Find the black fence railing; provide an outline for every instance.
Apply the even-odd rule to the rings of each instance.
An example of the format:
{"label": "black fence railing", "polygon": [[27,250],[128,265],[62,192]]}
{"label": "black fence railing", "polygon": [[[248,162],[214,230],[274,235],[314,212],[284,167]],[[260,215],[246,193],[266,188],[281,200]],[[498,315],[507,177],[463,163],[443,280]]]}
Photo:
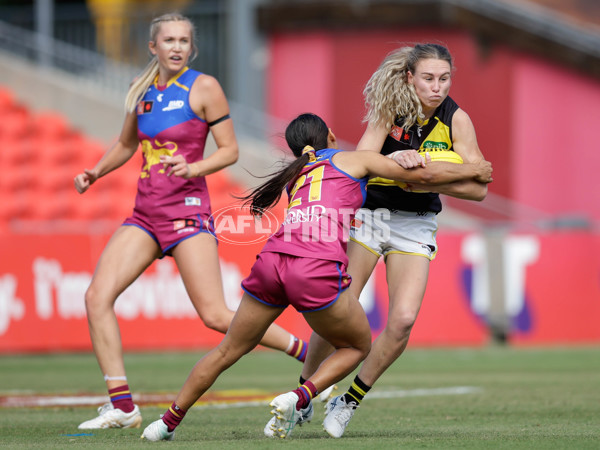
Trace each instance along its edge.
{"label": "black fence railing", "polygon": [[[90,55],[96,53],[104,56],[105,65],[114,62],[134,68],[138,71],[146,65],[150,58],[148,50],[149,28],[151,20],[166,10],[143,8],[105,15],[101,18],[94,17],[85,3],[64,3],[54,2],[52,27],[54,39],[51,46],[39,44],[40,36],[35,36],[36,27],[34,2],[0,2],[0,21],[5,24],[0,43],[0,49],[11,52],[17,52],[19,56],[38,61],[41,55],[55,67],[77,73],[87,67],[97,65],[98,57],[82,57],[87,51]],[[200,2],[191,2],[180,11],[192,20],[196,28],[199,54],[191,66],[196,69],[215,76],[226,86],[227,81],[225,66],[226,49],[225,40],[226,13],[223,1],[213,0],[204,0]],[[34,36],[29,39],[23,36]]]}

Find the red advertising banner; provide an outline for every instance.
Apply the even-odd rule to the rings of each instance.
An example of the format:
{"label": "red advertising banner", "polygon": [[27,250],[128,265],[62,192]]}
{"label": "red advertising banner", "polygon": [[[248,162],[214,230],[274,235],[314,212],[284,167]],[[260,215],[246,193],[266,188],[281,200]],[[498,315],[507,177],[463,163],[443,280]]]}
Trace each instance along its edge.
{"label": "red advertising banner", "polygon": [[[489,342],[488,319],[495,287],[499,286],[508,322],[509,343],[520,345],[600,343],[600,235],[584,232],[558,232],[539,234],[506,234],[498,254],[492,254],[484,235],[468,233],[439,233],[440,251],[431,266],[429,283],[421,311],[411,337],[411,346],[477,346]],[[0,353],[63,351],[90,351],[91,347],[87,326],[84,299],[96,262],[109,235],[1,235],[0,240]],[[216,345],[223,335],[207,329],[196,315],[171,258],[156,261],[117,301],[116,310],[121,326],[123,344],[126,350],[202,349]],[[226,299],[230,308],[235,309],[242,293],[240,286],[263,243],[242,244],[234,242],[220,242],[220,249]],[[381,263],[360,298],[376,336],[384,328],[387,317],[387,285],[385,279],[385,266]],[[308,338],[310,330],[300,314],[289,308],[276,322],[303,338]],[[489,260],[501,257],[503,270],[491,273]]]}

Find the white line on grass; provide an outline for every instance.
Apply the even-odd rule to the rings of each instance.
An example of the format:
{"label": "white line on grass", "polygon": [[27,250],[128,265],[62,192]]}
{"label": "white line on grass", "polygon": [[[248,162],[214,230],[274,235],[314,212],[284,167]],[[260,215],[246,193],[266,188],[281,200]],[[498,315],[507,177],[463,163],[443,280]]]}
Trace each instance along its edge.
{"label": "white line on grass", "polygon": [[[92,396],[88,395],[76,396],[51,396],[19,395],[17,396],[0,396],[0,407],[41,407],[64,406],[84,406],[101,405],[107,401],[107,396]],[[410,397],[456,395],[476,394],[482,392],[482,388],[465,386],[424,389],[371,391],[367,397],[380,399]],[[217,400],[213,398],[207,401],[200,401],[193,407],[207,409],[219,409],[258,406],[263,407],[271,401],[275,393],[263,393],[259,395],[253,390],[253,400],[245,401],[237,401],[223,397]],[[170,404],[175,394],[134,394],[134,401],[144,404]],[[243,396],[237,390],[234,398],[238,399]]]}
{"label": "white line on grass", "polygon": [[[456,395],[475,394],[484,391],[481,388],[465,386],[458,386],[456,387],[426,389],[400,390],[375,391],[369,392],[368,398],[386,399],[391,398],[413,397],[424,396],[433,396]],[[220,409],[246,407],[253,406],[265,406],[265,401],[252,401],[248,402],[240,402],[228,403],[224,402],[204,404],[198,404],[194,406],[195,408],[214,409]],[[272,401],[270,397],[268,401]]]}
{"label": "white line on grass", "polygon": [[458,386],[456,387],[437,388],[429,389],[397,390],[379,391],[374,391],[368,394],[368,398],[379,398],[379,399],[408,397],[429,396],[458,395],[475,394],[484,391],[480,388],[467,386]]}

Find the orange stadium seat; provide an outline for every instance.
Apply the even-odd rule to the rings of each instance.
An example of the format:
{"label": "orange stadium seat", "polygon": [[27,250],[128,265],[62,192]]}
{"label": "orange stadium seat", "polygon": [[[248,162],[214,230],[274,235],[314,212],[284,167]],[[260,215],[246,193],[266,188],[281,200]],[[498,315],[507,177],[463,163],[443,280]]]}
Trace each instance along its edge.
{"label": "orange stadium seat", "polygon": [[137,183],[139,176],[139,169],[137,161],[130,161],[121,167],[101,181],[98,187],[106,191],[111,198],[112,206],[112,216],[116,219],[121,220],[130,215],[131,215],[135,202],[135,198],[137,190]]}
{"label": "orange stadium seat", "polygon": [[39,201],[35,213],[35,219],[44,221],[47,220],[52,220],[65,219],[70,217],[74,217],[74,207],[70,201],[66,193],[62,192],[63,193],[55,193],[39,196]]}
{"label": "orange stadium seat", "polygon": [[74,177],[68,167],[54,167],[50,170],[49,170],[42,175],[36,183],[39,190],[43,191],[47,195],[55,195],[66,190],[75,189],[73,179]]}
{"label": "orange stadium seat", "polygon": [[65,139],[61,141],[64,145],[64,149],[60,159],[67,161],[74,161],[79,159],[84,147],[88,145],[89,139],[83,133],[78,131],[74,131]]}
{"label": "orange stadium seat", "polygon": [[51,139],[46,139],[40,136],[37,136],[33,139],[39,143],[38,144],[41,162],[49,167],[66,167],[70,165],[72,161],[77,160],[79,155],[76,152],[76,147],[69,138],[64,138],[59,140]]}
{"label": "orange stadium seat", "polygon": [[14,167],[9,170],[6,170],[0,178],[0,190],[8,194],[14,195],[20,192],[32,190],[32,186],[35,184],[36,180],[35,176],[29,168],[21,167]]}
{"label": "orange stadium seat", "polygon": [[8,220],[12,220],[16,219],[21,220],[28,220],[34,218],[36,215],[36,209],[39,204],[39,200],[30,190],[22,190],[18,191],[15,191],[3,199],[3,208]]}
{"label": "orange stadium seat", "polygon": [[8,167],[13,167],[17,168],[21,167],[25,167],[33,163],[39,156],[39,151],[35,142],[30,136],[16,137],[5,137],[0,139],[2,145],[3,151],[0,156],[0,161]]}
{"label": "orange stadium seat", "polygon": [[69,135],[72,131],[66,118],[62,114],[51,111],[44,111],[46,112],[39,113],[33,117],[33,125],[34,133],[46,139],[62,139]]}
{"label": "orange stadium seat", "polygon": [[102,157],[104,154],[106,149],[102,144],[92,139],[88,138],[81,141],[76,150],[77,155],[75,161],[79,163],[77,172],[83,172],[84,169],[92,169]]}
{"label": "orange stadium seat", "polygon": [[106,211],[105,218],[116,221],[121,222],[126,218],[132,215],[133,209],[135,202],[134,197],[113,195],[109,195],[109,209]]}
{"label": "orange stadium seat", "polygon": [[0,209],[0,222],[7,223],[12,219],[16,218],[20,213],[20,209],[24,207],[21,201],[14,192],[7,192],[0,188],[0,201],[2,205]]}
{"label": "orange stadium seat", "polygon": [[233,196],[240,196],[245,193],[245,189],[230,178],[230,174],[225,169],[224,171],[220,171],[207,176],[207,181],[208,189],[210,193],[211,203],[214,209],[234,204],[238,204],[240,201]]}
{"label": "orange stadium seat", "polygon": [[104,193],[96,194],[91,190],[79,197],[79,200],[75,206],[76,210],[76,217],[85,220],[108,220],[113,218],[111,214],[112,202],[110,196]]}
{"label": "orange stadium seat", "polygon": [[7,111],[0,113],[0,140],[9,139],[22,138],[29,134],[32,130],[32,124],[30,114],[26,108],[19,106]]}

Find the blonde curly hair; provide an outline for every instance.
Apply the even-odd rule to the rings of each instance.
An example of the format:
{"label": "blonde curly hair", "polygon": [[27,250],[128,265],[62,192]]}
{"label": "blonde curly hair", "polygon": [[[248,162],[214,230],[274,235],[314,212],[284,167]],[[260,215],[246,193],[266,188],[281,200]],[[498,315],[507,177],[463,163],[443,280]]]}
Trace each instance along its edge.
{"label": "blonde curly hair", "polygon": [[[159,65],[157,56],[153,56],[151,60],[142,72],[132,83],[128,91],[125,102],[125,108],[126,112],[133,112],[140,101],[156,77],[159,71]],[[160,27],[163,22],[178,21],[182,21],[186,22],[190,25],[192,49],[192,53],[188,62],[190,62],[198,55],[198,49],[195,43],[195,28],[190,19],[178,13],[168,13],[155,18],[152,22],[150,28],[150,41],[156,43],[156,39],[160,30]]]}
{"label": "blonde curly hair", "polygon": [[397,117],[404,118],[404,126],[406,130],[419,121],[424,121],[424,116],[422,106],[413,85],[408,83],[408,72],[415,73],[415,69],[418,62],[423,59],[440,59],[448,62],[452,71],[453,65],[452,58],[448,49],[443,45],[431,43],[425,43],[412,46],[405,46],[395,50],[388,54],[366,84],[363,94],[367,111],[363,121],[377,125],[383,124],[390,129]]}

